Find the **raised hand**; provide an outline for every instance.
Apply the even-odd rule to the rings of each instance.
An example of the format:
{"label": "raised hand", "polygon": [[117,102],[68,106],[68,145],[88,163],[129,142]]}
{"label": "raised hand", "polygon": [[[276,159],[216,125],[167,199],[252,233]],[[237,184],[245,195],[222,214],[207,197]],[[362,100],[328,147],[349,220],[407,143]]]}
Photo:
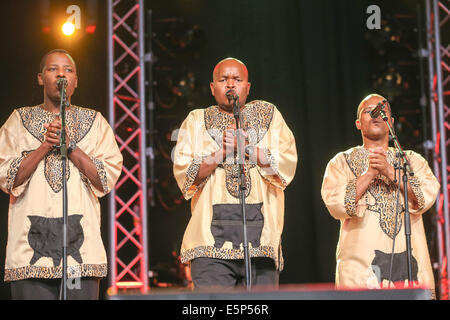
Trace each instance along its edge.
{"label": "raised hand", "polygon": [[225,158],[226,157],[233,153],[237,152],[238,143],[237,138],[237,134],[240,134],[241,148],[241,154],[244,155],[245,153],[245,147],[248,143],[248,137],[247,133],[243,130],[242,129],[236,130],[236,128],[235,124],[231,124],[225,131],[223,135],[223,142],[222,147]]}
{"label": "raised hand", "polygon": [[392,180],[394,179],[395,171],[393,167],[387,160],[387,151],[381,148],[371,148],[373,149],[369,149],[369,170],[376,170],[378,173],[383,175]]}
{"label": "raised hand", "polygon": [[[45,137],[44,143],[50,144],[52,147],[56,146],[60,144],[60,137],[62,125],[59,117],[57,117],[49,124],[44,124],[44,129],[45,127],[46,131],[44,134],[44,138]],[[68,145],[70,141],[69,138],[68,132],[68,128],[66,126],[66,145]]]}

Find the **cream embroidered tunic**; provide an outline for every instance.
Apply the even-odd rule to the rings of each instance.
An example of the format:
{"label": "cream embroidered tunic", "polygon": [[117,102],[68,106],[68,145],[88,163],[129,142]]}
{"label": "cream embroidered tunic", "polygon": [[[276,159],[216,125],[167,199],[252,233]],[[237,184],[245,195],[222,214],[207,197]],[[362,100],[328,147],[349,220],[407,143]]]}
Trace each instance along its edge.
{"label": "cream embroidered tunic", "polygon": [[[403,192],[397,197],[397,186],[381,175],[377,175],[359,201],[355,203],[356,189],[356,179],[368,169],[368,150],[362,147],[355,147],[338,154],[329,162],[324,175],[321,193],[323,200],[332,216],[341,221],[340,234],[336,255],[337,262],[336,271],[336,285],[342,287],[351,287],[370,288],[389,287],[390,260],[394,236],[395,236],[395,247],[391,279],[394,283],[406,284],[408,279],[407,266],[406,244],[404,226],[404,205]],[[428,288],[434,292],[434,280],[422,218],[422,214],[426,212],[435,202],[440,186],[424,158],[413,151],[405,151],[415,175],[407,178],[418,201],[419,209],[413,210],[410,200],[408,206],[411,219],[411,234],[413,281],[415,285]],[[389,147],[388,154],[388,163],[393,164],[398,162],[395,156],[395,149]],[[396,215],[397,199],[401,214]]]}
{"label": "cream embroidered tunic", "polygon": [[[221,111],[218,106],[212,106],[206,109],[199,109],[191,111],[180,128],[174,155],[174,175],[185,198],[191,199],[191,211],[192,215],[185,232],[181,249],[181,258],[183,263],[198,257],[206,257],[226,259],[244,259],[242,242],[243,228],[241,209],[239,203],[239,167],[233,158],[227,160],[216,168],[210,176],[199,185],[193,183],[203,159],[221,148],[223,131],[234,122],[234,117]],[[268,257],[273,259],[279,271],[283,268],[283,259],[281,249],[281,237],[284,220],[284,190],[294,177],[297,161],[297,152],[293,135],[275,106],[267,102],[258,100],[248,103],[241,111],[242,128],[249,134],[249,144],[262,148],[270,160],[272,172],[246,160],[245,164],[246,180],[246,205],[247,231],[250,257]]]}
{"label": "cream embroidered tunic", "polygon": [[[58,150],[54,149],[41,160],[33,174],[21,185],[13,188],[14,181],[21,162],[28,154],[39,147],[44,140],[44,123],[51,123],[55,118],[56,114],[46,111],[40,106],[17,108],[0,129],[0,188],[10,195],[7,248],[4,281],[12,281],[30,278],[62,278],[62,161]],[[70,138],[76,142],[78,147],[93,160],[102,183],[103,190],[96,189],[91,183],[73,164],[68,158],[67,163],[68,223],[68,274],[69,278],[82,277],[104,277],[107,273],[107,259],[100,232],[101,221],[98,197],[106,195],[114,186],[121,172],[122,164],[122,156],[119,150],[112,130],[108,123],[100,113],[93,110],[72,105],[66,112],[66,123]]]}

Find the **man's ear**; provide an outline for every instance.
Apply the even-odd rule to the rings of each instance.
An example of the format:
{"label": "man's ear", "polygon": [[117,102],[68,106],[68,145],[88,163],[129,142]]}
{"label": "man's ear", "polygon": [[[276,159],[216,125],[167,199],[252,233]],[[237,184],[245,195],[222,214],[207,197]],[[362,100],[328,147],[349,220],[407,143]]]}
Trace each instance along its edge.
{"label": "man's ear", "polygon": [[214,91],[214,83],[212,82],[210,82],[210,88],[212,96],[215,96]]}
{"label": "man's ear", "polygon": [[358,119],[356,120],[355,121],[355,125],[358,130],[361,130],[361,123],[359,119]]}
{"label": "man's ear", "polygon": [[42,86],[44,85],[43,81],[43,77],[42,73],[38,73],[37,76],[38,83],[41,87]]}
{"label": "man's ear", "polygon": [[247,95],[249,95],[251,84],[252,83],[248,82],[247,91]]}

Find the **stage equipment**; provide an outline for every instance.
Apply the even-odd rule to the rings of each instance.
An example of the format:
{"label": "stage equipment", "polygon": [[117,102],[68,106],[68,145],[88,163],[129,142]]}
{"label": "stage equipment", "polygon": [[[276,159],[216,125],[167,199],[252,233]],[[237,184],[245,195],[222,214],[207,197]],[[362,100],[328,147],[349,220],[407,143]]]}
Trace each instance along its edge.
{"label": "stage equipment", "polygon": [[449,109],[450,101],[450,0],[426,0],[427,47],[424,54],[428,59],[428,83],[432,141],[431,148],[433,155],[433,165],[434,173],[442,186],[435,205],[437,213],[436,220],[439,262],[439,275],[440,299],[449,300],[449,285],[450,265],[448,259],[450,255],[450,224],[448,183],[449,167],[447,156],[449,143],[450,115]]}
{"label": "stage equipment", "polygon": [[136,288],[145,293],[148,289],[147,206],[147,182],[146,115],[146,96],[147,92],[145,80],[146,62],[151,62],[151,55],[145,53],[144,32],[144,0],[108,0],[108,59],[109,81],[109,121],[114,131],[120,150],[124,156],[123,171],[115,187],[109,196],[109,268],[109,291],[113,293],[122,288]]}

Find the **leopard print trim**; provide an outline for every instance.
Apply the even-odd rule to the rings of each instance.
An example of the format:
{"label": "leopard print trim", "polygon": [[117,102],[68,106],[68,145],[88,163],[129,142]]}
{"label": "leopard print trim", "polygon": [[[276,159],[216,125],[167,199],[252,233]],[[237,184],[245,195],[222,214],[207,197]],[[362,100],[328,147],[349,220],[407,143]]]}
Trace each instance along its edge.
{"label": "leopard print trim", "polygon": [[[188,196],[188,191],[190,190],[194,183],[195,179],[196,178],[202,162],[205,157],[194,157],[191,164],[190,165],[187,170],[186,174],[186,178],[183,187],[182,192],[186,199]],[[207,178],[198,186],[196,186],[196,190],[198,190],[209,179]]]}
{"label": "leopard print trim", "polygon": [[258,101],[253,101],[246,105],[241,114],[242,120],[242,126],[249,134],[250,143],[255,144],[262,140],[268,130],[273,117],[274,109],[274,105],[265,101],[256,100]]}
{"label": "leopard print trim", "polygon": [[[240,170],[239,165],[233,164],[222,164],[218,166],[226,171],[226,184],[227,190],[229,194],[236,198],[240,198]],[[251,191],[252,184],[251,183],[251,178],[248,174],[249,170],[256,166],[248,163],[244,163],[245,187],[245,197],[248,197]]]}
{"label": "leopard print trim", "polygon": [[271,153],[269,149],[265,148],[262,149],[264,154],[268,160],[270,164],[270,166],[274,172],[278,172],[278,163],[275,158]]}
{"label": "leopard print trim", "polygon": [[[244,259],[244,254],[243,250],[235,249],[229,249],[217,248],[213,246],[200,246],[181,253],[180,257],[182,263],[186,263],[193,259],[200,257],[204,257],[220,259]],[[266,257],[270,258],[274,260],[278,270],[281,271],[284,266],[283,259],[280,257],[276,257],[274,248],[270,246],[260,246],[256,248],[249,248],[249,254],[251,258],[256,257]]]}
{"label": "leopard print trim", "polygon": [[107,182],[107,177],[103,162],[93,157],[90,157],[93,162],[95,166],[101,182],[104,194],[109,192]]}
{"label": "leopard print trim", "polygon": [[[51,149],[53,150],[45,155],[44,160],[44,175],[48,184],[52,188],[53,192],[58,193],[62,188],[63,184],[62,175],[62,171],[63,163],[59,149]],[[70,173],[69,162],[70,161],[66,160],[66,181],[68,181],[70,177]]]}
{"label": "leopard print trim", "polygon": [[415,176],[409,176],[408,179],[409,184],[418,202],[418,210],[416,211],[422,211],[425,206],[425,199],[423,193],[421,189],[421,185],[419,179]]}
{"label": "leopard print trim", "polygon": [[279,178],[283,186],[286,187],[287,185],[287,183],[285,179],[279,174],[278,169],[278,161],[276,161],[276,159],[272,154],[269,149],[265,148],[262,149],[262,150],[269,162],[270,166],[273,171]]}
{"label": "leopard print trim", "polygon": [[22,151],[22,157],[26,158],[28,155],[35,151],[36,150],[30,150],[28,151]]}
{"label": "leopard print trim", "polygon": [[351,217],[357,216],[356,215],[356,184],[357,178],[355,178],[350,180],[347,184],[346,189],[344,200],[344,204],[346,211],[347,214]]}
{"label": "leopard print trim", "polygon": [[[68,129],[68,134],[71,140],[77,143],[83,139],[90,130],[97,115],[97,111],[72,105],[66,112],[66,124]],[[41,105],[30,107],[24,107],[17,109],[22,121],[23,125],[32,136],[42,143],[44,141],[45,123],[50,123],[59,115],[45,110]],[[44,174],[49,185],[56,194],[62,189],[62,161],[58,150],[54,149],[45,156],[44,165]],[[70,175],[69,167],[67,162],[66,178],[69,179]]]}
{"label": "leopard print trim", "polygon": [[[99,167],[98,169],[96,162],[93,160],[95,159],[91,157],[91,159],[94,163],[94,165],[95,165],[102,184],[102,188],[105,193],[109,193],[109,189],[107,187],[107,180],[106,173],[104,169],[99,171]],[[92,185],[89,179],[80,171],[79,172],[81,181],[82,181],[84,185],[92,191]],[[104,178],[102,178],[102,176],[104,173]],[[101,163],[101,166],[103,166],[103,163]]]}
{"label": "leopard print trim", "polygon": [[22,155],[21,157],[14,159],[11,163],[7,172],[6,183],[6,188],[10,193],[13,188],[14,182],[20,165],[24,158]]}
{"label": "leopard print trim", "polygon": [[[274,105],[267,102],[257,100],[259,101],[253,101],[247,104],[241,111],[241,117],[242,129],[249,133],[249,143],[255,145],[264,137],[268,130],[273,117]],[[230,114],[220,111],[219,107],[216,105],[205,109],[204,117],[205,127],[207,131],[220,148],[222,144],[222,137],[223,133],[228,127],[234,123],[234,117]]]}
{"label": "leopard print trim", "polygon": [[222,137],[223,133],[229,126],[233,124],[235,120],[234,120],[233,116],[226,113],[220,111],[218,106],[212,106],[206,109],[205,108],[204,117],[205,127],[207,131],[217,144],[220,146],[222,145]]}
{"label": "leopard print trim", "polygon": [[[79,107],[72,104],[66,112],[66,126],[71,129],[68,133],[71,141],[72,140],[77,143],[83,139],[85,135],[89,132],[97,115],[96,111],[91,109]],[[36,106],[28,107],[24,107],[17,109],[26,130],[42,143],[44,140],[44,134],[45,130],[43,125],[46,123],[50,123],[60,114],[53,113],[45,110],[41,104]]]}
{"label": "leopard print trim", "polygon": [[[249,144],[254,145],[263,139],[268,130],[273,117],[274,105],[267,102],[258,100],[249,103],[241,110],[241,120],[242,128],[248,133],[249,139]],[[223,133],[229,126],[233,124],[235,120],[233,116],[221,111],[217,105],[205,109],[204,117],[205,127],[208,133],[221,149],[222,147],[222,139]],[[226,185],[228,193],[234,197],[239,199],[240,173],[237,156],[233,159],[227,158],[226,163],[219,165],[219,167],[225,169],[226,177]],[[257,166],[246,159],[244,165],[244,171],[246,175],[246,184],[245,197],[249,196],[251,189],[251,178],[248,171]],[[272,162],[275,166],[275,159],[272,159]]]}
{"label": "leopard print trim", "polygon": [[79,172],[81,181],[85,184],[85,186],[89,188],[90,190],[91,188],[90,183],[88,178],[80,171]]}
{"label": "leopard print trim", "polygon": [[[400,205],[396,220],[397,200],[398,186],[382,175],[377,175],[368,188],[366,192],[366,200],[367,210],[379,214],[379,226],[386,235],[393,239],[400,231],[402,224],[402,216],[401,214],[404,210],[404,206]],[[347,163],[356,178],[363,174],[368,168],[368,159],[369,151],[362,147],[357,147],[352,149],[350,153],[344,153]],[[348,185],[348,196],[346,192],[345,202],[346,208],[349,215],[356,214],[356,203],[352,203],[352,190],[352,185]],[[394,149],[389,148],[387,154],[387,160],[392,166],[396,160]],[[371,205],[368,201],[367,194],[370,194],[375,200],[375,204]],[[353,187],[355,194],[356,196],[356,188]]]}
{"label": "leopard print trim", "polygon": [[[32,278],[53,279],[62,278],[62,266],[54,267],[27,266],[23,267],[11,269],[5,269],[4,282],[14,281]],[[102,278],[107,276],[107,264],[81,264],[83,265],[69,266],[67,267],[68,278],[89,277],[98,277]]]}
{"label": "leopard print trim", "polygon": [[34,151],[35,150],[30,150],[32,151],[23,151],[20,157],[13,160],[11,163],[7,172],[6,183],[6,188],[10,193],[13,188],[15,179],[19,168],[21,163],[28,155]]}

